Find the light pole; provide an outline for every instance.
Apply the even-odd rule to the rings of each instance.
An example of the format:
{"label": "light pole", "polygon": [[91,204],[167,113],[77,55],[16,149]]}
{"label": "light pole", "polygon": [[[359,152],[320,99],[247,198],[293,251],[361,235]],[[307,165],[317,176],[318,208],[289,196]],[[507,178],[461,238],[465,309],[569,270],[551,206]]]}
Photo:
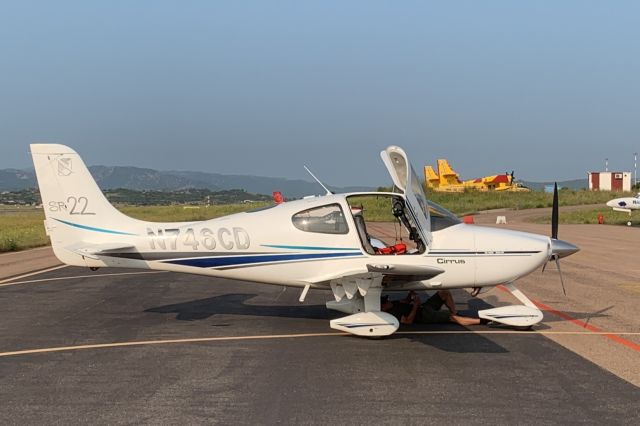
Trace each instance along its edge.
{"label": "light pole", "polygon": [[608,172],[608,158],[605,158],[605,172]]}
{"label": "light pole", "polygon": [[635,187],[638,183],[637,176],[637,158],[638,154],[636,151],[634,154],[634,185]]}

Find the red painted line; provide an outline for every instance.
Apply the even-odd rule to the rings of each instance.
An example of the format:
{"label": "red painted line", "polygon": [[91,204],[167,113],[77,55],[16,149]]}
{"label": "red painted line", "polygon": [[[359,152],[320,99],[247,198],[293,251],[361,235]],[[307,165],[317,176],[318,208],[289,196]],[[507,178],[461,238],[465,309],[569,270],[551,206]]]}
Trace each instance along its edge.
{"label": "red painted line", "polygon": [[[533,303],[541,309],[570,322],[582,328],[601,335],[615,342],[623,345],[640,353],[640,345],[623,338],[617,334],[611,333],[607,333],[603,330],[595,326],[588,324],[569,315],[533,299],[531,299]],[[497,288],[505,292],[511,293],[510,291],[499,284]]]}

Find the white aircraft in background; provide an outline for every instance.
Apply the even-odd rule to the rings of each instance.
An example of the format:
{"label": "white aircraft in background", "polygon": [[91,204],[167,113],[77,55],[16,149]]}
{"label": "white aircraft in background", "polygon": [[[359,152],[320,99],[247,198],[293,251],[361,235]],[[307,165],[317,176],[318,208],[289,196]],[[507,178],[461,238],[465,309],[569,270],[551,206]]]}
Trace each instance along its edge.
{"label": "white aircraft in background", "polygon": [[[116,267],[172,271],[301,288],[301,303],[310,288],[330,290],[335,298],[325,306],[350,315],[330,321],[331,328],[363,336],[381,336],[393,334],[399,326],[398,319],[380,309],[381,291],[471,288],[477,293],[483,288],[503,284],[522,304],[479,311],[481,318],[518,327],[528,327],[542,320],[543,314],[513,283],[550,261],[569,256],[579,250],[576,246],[557,239],[557,190],[555,199],[552,237],[501,229],[464,224],[453,214],[426,199],[422,186],[402,149],[392,145],[380,153],[398,192],[333,194],[308,197],[256,210],[198,222],[162,223],[141,221],[124,215],[107,201],[78,154],[69,147],[55,144],[32,144],[31,150],[46,217],[45,226],[56,255],[64,264],[93,268]],[[363,209],[354,207],[386,202],[396,229],[404,228],[409,244],[387,245],[368,234]]]}
{"label": "white aircraft in background", "polygon": [[631,218],[632,212],[635,210],[640,210],[640,192],[636,196],[632,197],[628,197],[618,198],[611,200],[606,203],[607,206],[613,208],[614,211],[624,212],[629,214],[629,220],[627,223],[628,227],[632,225]]}

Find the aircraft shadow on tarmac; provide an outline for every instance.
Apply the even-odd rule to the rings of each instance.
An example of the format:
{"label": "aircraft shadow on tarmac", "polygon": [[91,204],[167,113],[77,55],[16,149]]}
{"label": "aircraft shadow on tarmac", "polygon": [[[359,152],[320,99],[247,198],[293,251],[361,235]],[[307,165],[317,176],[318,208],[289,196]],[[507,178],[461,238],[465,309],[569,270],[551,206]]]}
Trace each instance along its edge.
{"label": "aircraft shadow on tarmac", "polygon": [[178,320],[190,321],[207,319],[215,315],[239,315],[315,319],[328,320],[327,310],[324,305],[302,305],[298,306],[284,305],[254,305],[245,303],[258,295],[254,294],[245,294],[235,293],[163,306],[148,309],[144,312],[163,313],[175,313]]}
{"label": "aircraft shadow on tarmac", "polygon": [[[263,317],[297,318],[308,320],[327,320],[342,315],[337,312],[328,311],[324,305],[254,305],[245,303],[258,295],[234,293],[179,303],[150,308],[144,312],[167,314],[175,314],[177,320],[188,321],[204,320],[219,315],[241,315]],[[509,351],[500,345],[482,335],[467,333],[456,336],[452,333],[468,330],[473,330],[454,324],[433,324],[431,325],[402,325],[399,331],[406,332],[418,332],[414,334],[396,334],[385,338],[385,340],[403,339],[422,344],[445,352],[468,353],[505,353]],[[419,334],[425,332],[434,331],[441,334]]]}
{"label": "aircraft shadow on tarmac", "polygon": [[436,331],[436,332],[451,331],[451,334],[394,334],[384,338],[390,340],[405,339],[437,349],[444,352],[459,353],[481,353],[486,354],[507,353],[510,351],[483,335],[474,333],[467,333],[456,335],[454,333],[466,330],[473,331],[473,329],[451,324],[439,324],[430,326],[402,326],[398,331],[405,332]]}
{"label": "aircraft shadow on tarmac", "polygon": [[[573,318],[578,319],[589,325],[591,319],[598,318],[603,318],[611,316],[604,313],[615,307],[615,305],[612,305],[595,312],[585,312],[565,311],[561,311]],[[545,312],[544,320],[543,321],[548,323],[555,322],[562,322],[567,320],[547,312]]]}
{"label": "aircraft shadow on tarmac", "polygon": [[[478,316],[478,310],[489,309],[499,305],[496,297],[490,296],[484,300],[477,298],[470,298],[467,302],[468,306],[468,310],[462,310],[459,312],[463,315],[472,316]],[[591,319],[597,318],[610,317],[605,313],[616,306],[614,304],[594,312],[561,311],[565,314],[575,319],[577,319],[589,324]],[[536,324],[535,329],[538,330],[544,330],[550,328],[544,323],[564,322],[568,320],[557,316],[544,310],[544,318],[542,323]]]}

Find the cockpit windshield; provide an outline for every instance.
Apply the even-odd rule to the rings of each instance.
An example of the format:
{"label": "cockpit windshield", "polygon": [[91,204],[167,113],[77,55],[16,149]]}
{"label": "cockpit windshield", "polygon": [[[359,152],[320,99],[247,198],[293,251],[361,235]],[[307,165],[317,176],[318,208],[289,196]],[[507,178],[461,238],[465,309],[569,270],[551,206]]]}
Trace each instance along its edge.
{"label": "cockpit windshield", "polygon": [[394,146],[390,146],[381,152],[381,157],[386,166],[395,185],[400,191],[404,193],[408,215],[414,217],[416,232],[420,235],[420,239],[424,242],[425,246],[429,247],[432,241],[430,220],[429,215],[429,209],[423,187],[421,182],[408,160],[406,153],[400,147]]}
{"label": "cockpit windshield", "polygon": [[441,206],[428,200],[425,194],[423,185],[416,175],[415,170],[411,166],[411,187],[417,201],[422,211],[415,213],[422,214],[429,220],[431,227],[431,233],[461,223],[460,219],[453,213]]}
{"label": "cockpit windshield", "polygon": [[454,225],[461,223],[460,219],[454,214],[448,210],[441,206],[437,204],[430,201],[427,201],[429,207],[430,215],[431,227],[432,231],[436,231],[441,230]]}
{"label": "cockpit windshield", "polygon": [[429,218],[429,212],[427,209],[427,199],[423,187],[422,182],[421,182],[412,166],[411,167],[411,187],[414,194],[425,218]]}

